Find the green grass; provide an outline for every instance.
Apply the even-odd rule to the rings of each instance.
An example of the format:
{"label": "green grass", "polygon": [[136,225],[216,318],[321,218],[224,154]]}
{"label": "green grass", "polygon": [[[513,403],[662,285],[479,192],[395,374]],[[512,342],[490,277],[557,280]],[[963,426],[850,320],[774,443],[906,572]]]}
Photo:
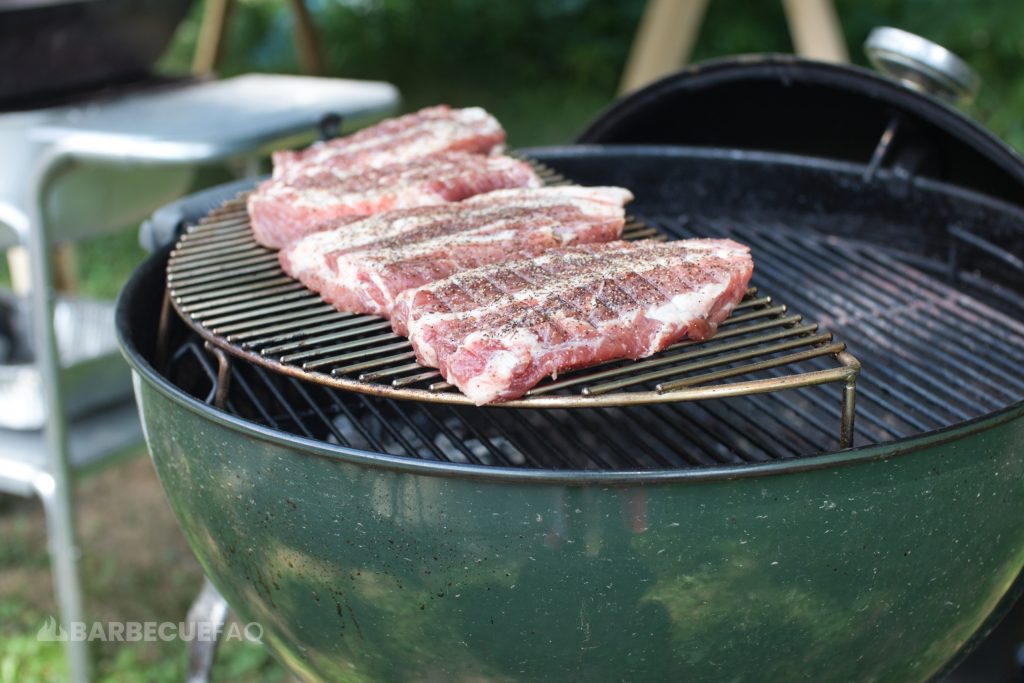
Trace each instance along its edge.
{"label": "green grass", "polygon": [[114,298],[131,272],[145,257],[147,253],[139,246],[136,226],[132,226],[116,233],[83,243],[78,248],[78,256],[81,293],[87,296],[103,298]]}
{"label": "green grass", "polygon": [[66,670],[63,647],[60,643],[37,641],[34,634],[14,634],[5,636],[0,649],[0,683],[46,682],[66,680]]}
{"label": "green grass", "polygon": [[[94,666],[94,679],[99,683],[179,683],[186,678],[187,659],[181,642],[172,641],[155,643],[97,643],[93,650]],[[61,683],[68,679],[63,643],[37,641],[34,629],[29,632],[5,635],[0,643],[0,683]],[[256,644],[229,640],[220,646],[212,678],[220,683],[281,683],[287,680],[287,674],[262,647]],[[0,612],[5,607],[0,602]]]}
{"label": "green grass", "polygon": [[[201,571],[187,548],[160,491],[152,465],[142,456],[84,481],[79,486],[78,518],[83,551],[82,574],[85,585],[87,619],[91,622],[132,621],[181,622],[201,583]],[[0,495],[0,683],[55,683],[67,680],[63,643],[37,641],[36,633],[48,618],[56,615],[55,598],[51,589],[44,520],[38,503]],[[151,642],[94,642],[90,644],[95,680],[101,683],[178,682],[185,680],[187,643],[175,640]],[[221,645],[216,662],[215,679],[219,683],[282,683],[288,678],[283,668],[259,645],[227,639]]]}
{"label": "green grass", "polygon": [[[37,641],[36,633],[53,611],[53,605],[42,606],[30,603],[15,596],[0,596],[0,683],[59,683],[68,679],[63,643]],[[196,572],[188,572],[187,581],[179,583],[167,578],[166,571],[141,571],[119,572],[114,558],[93,558],[86,559],[84,573],[87,583],[87,592],[93,601],[126,613],[132,608],[116,606],[127,598],[129,602],[145,601],[160,592],[177,604],[177,608],[165,608],[154,605],[143,614],[123,618],[127,621],[176,621],[184,614],[198,584]],[[187,659],[186,644],[179,640],[150,642],[94,642],[90,644],[95,680],[99,683],[179,683],[185,679]],[[220,645],[213,678],[220,683],[282,683],[288,678],[284,670],[260,645],[234,640],[226,640]],[[5,539],[5,556],[0,556],[0,567],[14,556],[22,558],[21,564],[46,574],[49,570],[45,549],[16,534]],[[105,618],[92,616],[97,621],[109,621]]]}
{"label": "green grass", "polygon": [[[0,683],[59,683],[68,679],[63,643],[37,641],[36,633],[48,617],[54,614],[54,606],[33,604],[12,595],[0,596]],[[180,640],[150,642],[90,642],[95,680],[99,683],[179,683],[185,679],[187,659],[186,644]],[[187,586],[169,586],[165,576],[137,572],[119,576],[114,572],[97,571],[95,565],[86,568],[87,591],[93,601],[100,600],[115,611],[129,611],[116,605],[127,596],[118,593],[129,593],[131,602],[145,600],[157,591],[175,594],[179,609],[153,610],[147,614],[125,617],[124,621],[176,621],[182,618],[197,584],[193,573]],[[282,683],[287,680],[287,673],[260,645],[242,641],[226,640],[220,645],[213,678],[220,683]],[[17,543],[12,546],[26,558],[24,564],[45,575],[49,570],[45,552]],[[105,618],[92,617],[99,621],[110,621]]]}

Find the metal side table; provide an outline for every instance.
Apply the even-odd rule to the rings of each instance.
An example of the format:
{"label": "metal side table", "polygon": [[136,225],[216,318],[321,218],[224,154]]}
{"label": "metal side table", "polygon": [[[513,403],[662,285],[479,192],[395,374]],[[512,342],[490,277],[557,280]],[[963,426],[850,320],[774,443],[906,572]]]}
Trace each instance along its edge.
{"label": "metal side table", "polygon": [[[398,106],[397,89],[386,83],[269,75],[247,75],[225,80],[195,83],[47,112],[39,121],[25,128],[26,142],[20,151],[26,173],[18,173],[19,188],[0,187],[0,222],[29,247],[33,354],[45,423],[37,433],[0,430],[0,491],[26,496],[37,495],[43,502],[48,526],[51,561],[62,625],[84,620],[74,519],[73,479],[85,469],[100,466],[141,443],[141,432],[128,390],[124,401],[69,419],[64,389],[75,368],[115,353],[113,325],[106,326],[111,344],[98,343],[98,357],[68,361],[67,340],[59,341],[58,317],[62,315],[55,292],[50,247],[57,243],[99,234],[117,226],[101,225],[103,214],[116,215],[119,187],[158,169],[182,168],[254,157],[272,146],[315,128],[326,116],[352,124],[388,113]],[[89,225],[73,220],[89,212],[63,210],[52,189],[63,183],[65,187],[88,188],[85,206],[97,210]],[[71,681],[82,682],[90,677],[86,642],[67,642]],[[127,172],[112,176],[113,188],[98,181],[109,168]]]}

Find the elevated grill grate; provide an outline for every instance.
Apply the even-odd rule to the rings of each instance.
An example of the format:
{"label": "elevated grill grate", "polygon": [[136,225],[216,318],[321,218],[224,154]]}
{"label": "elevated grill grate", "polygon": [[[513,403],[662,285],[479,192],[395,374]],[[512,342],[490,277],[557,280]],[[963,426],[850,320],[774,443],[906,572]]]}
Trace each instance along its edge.
{"label": "elevated grill grate", "polygon": [[815,386],[777,393],[734,397],[721,400],[592,409],[481,410],[471,406],[417,402],[399,402],[364,393],[350,392],[277,373],[251,363],[217,363],[225,353],[190,331],[188,339],[171,352],[166,373],[172,382],[196,397],[242,418],[286,433],[364,451],[439,462],[549,470],[672,470],[765,462],[836,449],[838,442],[833,424],[839,419],[839,403],[828,386]]}
{"label": "elevated grill grate", "polygon": [[[418,365],[408,341],[390,332],[390,324],[379,317],[340,313],[280,271],[275,252],[258,245],[253,239],[242,197],[225,203],[183,236],[172,253],[167,273],[169,301],[183,318],[208,341],[234,355],[281,373],[335,387],[392,398],[467,405],[469,400],[442,379],[436,370]],[[843,383],[840,442],[849,446],[852,433],[855,381],[860,364],[830,334],[753,287],[713,339],[706,342],[683,341],[652,357],[638,361],[614,361],[541,382],[522,399],[501,404],[506,407],[559,408],[622,406],[687,401],[768,392],[829,383]],[[623,239],[667,239],[662,231],[631,218],[624,231]],[[567,179],[538,164],[538,170],[549,184],[565,184]],[[783,370],[770,376],[754,376],[770,369]]]}

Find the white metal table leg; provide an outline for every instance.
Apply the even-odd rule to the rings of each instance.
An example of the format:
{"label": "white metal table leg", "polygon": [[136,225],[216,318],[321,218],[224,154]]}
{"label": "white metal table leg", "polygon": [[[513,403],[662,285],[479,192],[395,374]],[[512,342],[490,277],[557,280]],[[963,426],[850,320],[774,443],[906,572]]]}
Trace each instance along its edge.
{"label": "white metal table leg", "polygon": [[[60,364],[55,328],[54,314],[56,297],[49,249],[51,241],[47,229],[43,205],[43,189],[67,157],[60,149],[54,149],[42,157],[34,168],[28,187],[30,276],[36,363],[39,371],[46,416],[44,431],[48,454],[48,473],[36,486],[46,510],[51,560],[62,623],[67,628],[71,622],[84,622],[81,588],[77,563],[78,550],[74,522],[74,497],[66,419],[62,398]],[[70,680],[74,683],[85,683],[89,677],[87,643],[68,640],[67,647]]]}
{"label": "white metal table leg", "polygon": [[70,637],[65,644],[69,668],[69,679],[75,683],[84,683],[88,680],[89,668],[88,643],[83,639],[71,639],[70,624],[84,621],[80,575],[78,569],[78,551],[75,536],[72,490],[70,486],[58,487],[50,475],[41,475],[36,479],[35,488],[44,508],[47,525],[49,553],[55,590],[58,599],[60,614],[60,622]]}

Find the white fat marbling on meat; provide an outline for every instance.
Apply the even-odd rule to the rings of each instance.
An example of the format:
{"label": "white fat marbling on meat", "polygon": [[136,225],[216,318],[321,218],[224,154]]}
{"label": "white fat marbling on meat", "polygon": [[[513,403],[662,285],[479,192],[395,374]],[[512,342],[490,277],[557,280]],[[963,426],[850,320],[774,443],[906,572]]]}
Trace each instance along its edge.
{"label": "white fat marbling on meat", "polygon": [[719,295],[724,288],[723,283],[715,282],[696,290],[675,295],[661,305],[648,309],[645,313],[646,317],[660,322],[666,325],[678,325],[699,318],[700,314],[706,303]]}
{"label": "white fat marbling on meat", "polygon": [[[373,313],[379,315],[386,315],[394,299],[395,293],[392,292],[386,279],[382,277],[380,271],[371,271],[369,275],[371,283],[380,293],[384,299],[383,308],[375,300],[373,303]],[[363,296],[364,300],[370,301],[369,296]],[[366,291],[361,289],[361,292]]]}
{"label": "white fat marbling on meat", "polygon": [[[495,351],[490,355],[482,372],[474,376],[460,388],[466,396],[479,406],[497,399],[508,386],[517,370],[532,358],[543,352],[543,345],[532,331],[525,329],[520,329],[503,339],[506,348]],[[465,339],[464,346],[470,347],[486,339],[485,335],[475,332]]]}
{"label": "white fat marbling on meat", "polygon": [[644,314],[647,318],[663,323],[661,330],[650,343],[651,348],[660,348],[666,339],[681,327],[699,319],[706,317],[711,303],[721,295],[728,287],[729,281],[716,281],[693,291],[681,293],[674,296],[668,301],[661,305],[647,310]]}
{"label": "white fat marbling on meat", "polygon": [[589,186],[566,185],[531,189],[515,188],[497,190],[464,200],[463,204],[482,204],[511,201],[517,204],[539,203],[550,197],[557,197],[560,201],[582,202],[584,206],[592,202],[620,207],[631,201],[634,197],[630,191],[624,188],[613,186]]}

